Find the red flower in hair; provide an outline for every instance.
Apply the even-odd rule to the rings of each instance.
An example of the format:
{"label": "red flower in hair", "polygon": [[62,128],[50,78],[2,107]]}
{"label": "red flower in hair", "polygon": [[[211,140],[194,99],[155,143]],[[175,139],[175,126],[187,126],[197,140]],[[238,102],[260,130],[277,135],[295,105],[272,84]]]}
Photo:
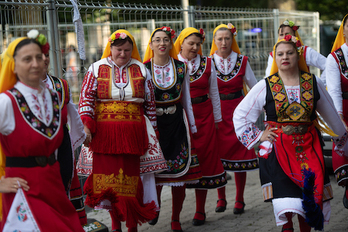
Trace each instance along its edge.
{"label": "red flower in hair", "polygon": [[300,40],[297,40],[296,45],[296,47],[301,47],[301,43]]}
{"label": "red flower in hair", "polygon": [[231,33],[233,34],[236,33],[236,28],[235,27],[231,29]]}
{"label": "red flower in hair", "polygon": [[47,43],[43,45],[42,44],[41,49],[43,54],[48,54],[50,47],[49,43]]}
{"label": "red flower in hair", "polygon": [[172,38],[176,37],[175,36],[175,31],[169,27],[166,27],[164,26],[160,29],[163,31],[167,34]]}
{"label": "red flower in hair", "polygon": [[205,40],[205,33],[203,29],[201,27],[199,31],[199,32],[202,36],[202,39]]}
{"label": "red flower in hair", "polygon": [[287,35],[283,38],[287,41],[291,41],[292,37],[293,36],[289,34]]}
{"label": "red flower in hair", "polygon": [[297,31],[299,28],[299,26],[295,26],[295,25],[291,28],[295,31]]}

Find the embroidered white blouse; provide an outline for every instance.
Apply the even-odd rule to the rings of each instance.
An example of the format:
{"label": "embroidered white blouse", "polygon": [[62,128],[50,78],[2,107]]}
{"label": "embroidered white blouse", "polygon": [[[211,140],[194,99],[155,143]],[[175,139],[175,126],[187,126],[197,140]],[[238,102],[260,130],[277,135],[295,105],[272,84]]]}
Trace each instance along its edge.
{"label": "embroidered white blouse", "polygon": [[[255,124],[260,114],[264,111],[264,107],[266,104],[266,84],[265,80],[260,80],[250,91],[240,103],[234,111],[233,120],[237,137],[245,135],[250,139],[247,143],[246,147],[250,149],[259,141],[263,133]],[[317,76],[318,89],[320,96],[320,98],[317,103],[317,110],[328,125],[339,137],[334,139],[336,144],[343,142],[343,146],[345,142],[337,140],[344,140],[346,136],[346,131],[341,121],[339,116],[335,111],[334,104],[323,83]],[[299,102],[298,94],[300,90],[300,85],[296,86],[285,86],[289,100],[295,101]],[[294,95],[290,97],[289,95]]]}
{"label": "embroidered white blouse", "polygon": [[[210,71],[211,73],[209,77],[209,98],[211,99],[213,108],[214,120],[216,122],[221,122],[222,120],[221,110],[219,92],[217,83],[216,72],[213,61],[211,59],[211,69]],[[188,67],[188,71],[190,75],[194,74],[198,69],[200,65],[201,60],[201,56],[199,55],[192,59],[190,61],[184,58],[183,58],[181,54],[179,54],[178,57],[179,60],[186,63]]]}
{"label": "embroidered white blouse", "polygon": [[[163,66],[159,66],[155,64],[152,61],[153,67],[153,77],[154,75],[153,81],[155,81],[155,85],[156,85],[162,88],[167,88],[173,84],[175,80],[174,75],[174,69],[172,59],[173,58],[169,59],[168,63]],[[192,133],[196,133],[197,129],[195,123],[192,106],[191,100],[190,93],[189,71],[188,70],[184,78],[184,81],[182,85],[182,94],[181,103],[183,106],[186,112],[189,122],[191,130]]]}
{"label": "embroidered white blouse", "polygon": [[[51,95],[49,91],[43,83],[40,87],[41,89],[40,93],[38,90],[28,86],[19,81],[13,86],[18,89],[22,94],[27,102],[30,109],[33,114],[43,123],[48,126],[51,122],[53,117],[52,100]],[[11,100],[5,93],[0,93],[0,100],[0,133],[4,135],[10,135],[14,130],[16,125],[15,124],[14,111]]]}
{"label": "embroidered white blouse", "polygon": [[[307,65],[316,67],[323,71],[320,76],[321,81],[323,82],[326,87],[326,57],[321,54],[313,49],[307,46],[304,46],[304,49],[306,49],[306,55],[305,60]],[[270,55],[269,54],[267,66],[265,73],[265,77],[268,77],[270,74],[273,61],[273,57]]]}
{"label": "embroidered white blouse", "polygon": [[[327,58],[326,67],[327,72],[331,74],[330,75],[327,79],[327,88],[329,93],[332,98],[337,111],[339,114],[343,114],[342,98],[341,79],[341,71],[339,66],[332,54],[329,54]],[[347,44],[343,44],[341,47],[346,62],[348,62],[348,48]]]}
{"label": "embroidered white blouse", "polygon": [[[238,54],[232,51],[230,55],[225,59],[215,53],[213,55],[217,69],[223,74],[227,75],[227,74],[231,73],[235,66],[237,59]],[[243,81],[247,84],[249,88],[252,88],[257,82],[257,81],[248,61],[247,64],[244,77],[243,76]]]}

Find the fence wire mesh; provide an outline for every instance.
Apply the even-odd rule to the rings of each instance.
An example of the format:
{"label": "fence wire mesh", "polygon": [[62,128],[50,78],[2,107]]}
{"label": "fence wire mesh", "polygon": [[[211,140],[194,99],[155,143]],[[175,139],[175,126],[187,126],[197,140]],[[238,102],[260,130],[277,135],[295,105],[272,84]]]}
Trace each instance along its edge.
{"label": "fence wire mesh", "polygon": [[[59,70],[64,78],[69,81],[76,101],[84,75],[90,64],[100,59],[109,36],[113,31],[123,28],[129,31],[134,37],[140,53],[143,58],[152,31],[156,28],[163,26],[169,26],[175,30],[178,35],[185,25],[185,14],[189,17],[190,26],[205,29],[206,39],[203,45],[203,54],[208,56],[213,38],[213,32],[215,27],[222,23],[231,23],[235,25],[238,31],[237,40],[241,53],[249,57],[249,61],[257,79],[263,78],[267,64],[268,54],[272,51],[277,35],[277,29],[280,23],[286,19],[290,19],[300,26],[299,32],[304,43],[319,52],[319,13],[307,12],[282,12],[272,9],[244,9],[190,6],[187,10],[179,6],[171,6],[161,5],[114,3],[110,0],[102,2],[94,1],[77,1],[79,12],[82,20],[85,37],[86,61],[80,60],[76,51],[77,43],[74,22],[74,9],[72,3],[67,0],[50,1],[46,0],[5,0],[0,3],[1,23],[0,52],[6,49],[7,45],[16,38],[25,35],[31,29],[37,29],[48,36],[50,42],[55,39],[60,42],[55,46],[51,48],[51,54],[57,56],[60,65]],[[55,71],[51,64],[51,72]],[[52,13],[54,17],[51,22]]]}

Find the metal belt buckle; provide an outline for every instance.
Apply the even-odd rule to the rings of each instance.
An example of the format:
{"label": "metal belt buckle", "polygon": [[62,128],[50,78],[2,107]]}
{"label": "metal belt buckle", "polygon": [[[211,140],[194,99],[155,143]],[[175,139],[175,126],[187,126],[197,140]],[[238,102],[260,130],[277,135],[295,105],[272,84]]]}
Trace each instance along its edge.
{"label": "metal belt buckle", "polygon": [[47,157],[43,156],[38,156],[36,157],[35,158],[35,159],[38,165],[42,167],[45,167],[47,164]]}
{"label": "metal belt buckle", "polygon": [[47,158],[47,162],[50,166],[54,164],[56,161],[55,156],[56,155],[52,154],[48,157]]}
{"label": "metal belt buckle", "polygon": [[299,131],[295,133],[304,134],[307,132],[308,128],[308,126],[306,125],[300,125],[297,127],[297,131]]}
{"label": "metal belt buckle", "polygon": [[288,126],[282,126],[283,133],[287,134],[285,135],[290,135],[294,133],[295,131],[295,127],[290,125],[286,125]]}

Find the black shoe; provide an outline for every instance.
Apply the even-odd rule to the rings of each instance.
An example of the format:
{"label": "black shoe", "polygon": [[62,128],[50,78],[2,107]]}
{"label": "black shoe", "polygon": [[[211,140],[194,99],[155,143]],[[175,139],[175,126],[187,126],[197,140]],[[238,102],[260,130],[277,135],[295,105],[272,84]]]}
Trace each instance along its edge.
{"label": "black shoe", "polygon": [[234,208],[233,213],[236,214],[240,214],[244,213],[245,203],[244,202],[236,201],[238,202],[244,205],[243,206],[242,208]]}
{"label": "black shoe", "polygon": [[150,225],[156,225],[158,221],[159,217],[159,212],[155,213],[157,214],[156,218],[153,219],[148,222]]}
{"label": "black shoe", "polygon": [[343,203],[344,207],[348,209],[348,200],[346,194],[348,187],[347,185],[344,192],[343,201]]}
{"label": "black shoe", "polygon": [[285,231],[291,232],[289,231],[294,231],[294,229],[292,228],[282,228],[282,232],[287,232]]}
{"label": "black shoe", "polygon": [[[172,232],[183,232],[183,230],[182,230],[180,222],[177,220],[173,220],[171,223]],[[174,230],[173,227],[176,227]],[[178,223],[179,225],[180,226],[177,225]]]}
{"label": "black shoe", "polygon": [[222,206],[216,207],[215,212],[224,212],[226,210],[227,202],[225,199],[220,199],[216,202],[218,203],[220,201],[224,201],[225,202],[225,206]]}
{"label": "black shoe", "polygon": [[205,223],[206,215],[205,213],[197,212],[196,211],[196,215],[197,213],[203,215],[204,217],[204,219],[203,220],[195,219],[195,217],[192,221],[192,224],[195,226],[199,226],[204,224]]}

